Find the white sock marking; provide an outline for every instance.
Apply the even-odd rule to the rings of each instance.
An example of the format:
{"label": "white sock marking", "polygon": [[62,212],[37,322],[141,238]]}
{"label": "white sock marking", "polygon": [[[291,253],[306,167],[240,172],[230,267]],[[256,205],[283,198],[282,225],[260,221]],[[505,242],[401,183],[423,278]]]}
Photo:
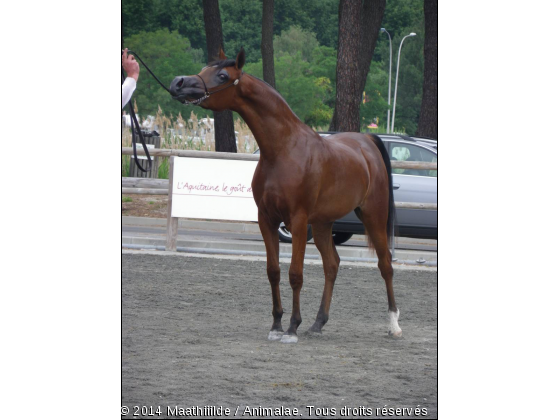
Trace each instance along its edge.
{"label": "white sock marking", "polygon": [[389,335],[398,337],[402,336],[402,331],[398,324],[399,314],[400,316],[400,312],[397,308],[397,312],[388,311],[389,321]]}

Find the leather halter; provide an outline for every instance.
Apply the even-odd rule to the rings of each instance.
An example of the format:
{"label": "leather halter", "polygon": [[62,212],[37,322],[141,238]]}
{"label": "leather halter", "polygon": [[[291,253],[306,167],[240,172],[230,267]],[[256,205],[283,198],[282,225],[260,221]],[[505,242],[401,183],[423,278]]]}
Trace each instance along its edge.
{"label": "leather halter", "polygon": [[202,77],[198,74],[195,76],[199,77],[202,82],[204,86],[205,95],[202,97],[198,99],[190,101],[186,100],[182,103],[185,105],[200,105],[202,102],[213,94],[221,91],[238,84],[243,74],[243,72],[242,72],[238,79],[237,79],[232,83],[220,89],[210,92],[209,92],[207,87]]}

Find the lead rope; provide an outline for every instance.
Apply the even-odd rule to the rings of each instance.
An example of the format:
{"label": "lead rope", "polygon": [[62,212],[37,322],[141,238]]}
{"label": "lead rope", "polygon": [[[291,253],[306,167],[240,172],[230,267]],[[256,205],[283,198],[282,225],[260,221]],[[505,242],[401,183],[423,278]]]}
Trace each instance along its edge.
{"label": "lead rope", "polygon": [[[129,106],[131,118],[132,143],[134,160],[136,165],[141,171],[146,173],[152,171],[152,160],[145,142],[145,140],[138,121],[135,113],[131,98],[129,102]],[[148,168],[144,169],[141,165],[137,156],[135,127],[138,132],[142,146],[148,160]],[[122,78],[122,84],[125,80],[125,73],[123,68],[121,66]]]}
{"label": "lead rope", "polygon": [[129,54],[133,54],[144,66],[146,69],[162,87],[169,93],[171,93],[169,89],[161,82],[149,68],[138,55],[138,54],[134,52],[129,50],[128,52]]}
{"label": "lead rope", "polygon": [[[134,158],[136,164],[139,169],[143,172],[147,172],[151,171],[152,167],[152,160],[149,154],[148,150],[146,146],[145,140],[132,105],[132,97],[129,103],[130,107],[131,123],[132,139]],[[144,169],[140,164],[137,157],[136,144],[136,139],[134,125],[136,125],[141,142],[143,148],[148,160],[148,170]],[[170,93],[169,89],[161,82],[149,68],[138,55],[138,54],[134,52],[129,50],[128,53],[133,55],[143,64],[146,69],[163,88],[169,93]],[[124,69],[121,68],[122,74],[122,83],[124,83],[125,76],[124,73]]]}

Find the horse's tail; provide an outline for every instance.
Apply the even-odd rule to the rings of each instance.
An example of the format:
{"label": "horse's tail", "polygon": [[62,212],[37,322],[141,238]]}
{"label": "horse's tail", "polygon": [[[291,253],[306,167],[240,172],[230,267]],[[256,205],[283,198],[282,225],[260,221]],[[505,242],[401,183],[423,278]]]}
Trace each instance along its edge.
{"label": "horse's tail", "polygon": [[390,158],[388,153],[382,141],[378,136],[374,134],[370,134],[374,142],[378,148],[382,156],[387,173],[388,177],[389,198],[388,209],[387,231],[388,243],[389,248],[391,248],[394,240],[395,209],[394,195],[393,190],[392,170]]}

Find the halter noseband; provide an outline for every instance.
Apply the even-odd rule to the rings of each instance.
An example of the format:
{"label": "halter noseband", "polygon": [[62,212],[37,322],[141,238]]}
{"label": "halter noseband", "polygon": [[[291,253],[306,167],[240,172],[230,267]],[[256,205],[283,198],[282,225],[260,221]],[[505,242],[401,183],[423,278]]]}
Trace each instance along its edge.
{"label": "halter noseband", "polygon": [[209,92],[207,87],[202,77],[198,74],[195,76],[199,77],[202,82],[204,86],[205,94],[204,96],[198,99],[191,101],[186,100],[182,103],[185,105],[200,105],[202,102],[213,94],[219,92],[232,86],[234,86],[238,84],[241,77],[243,73],[241,73],[241,74],[238,79],[237,79],[232,83],[220,89],[216,90],[212,92]]}

